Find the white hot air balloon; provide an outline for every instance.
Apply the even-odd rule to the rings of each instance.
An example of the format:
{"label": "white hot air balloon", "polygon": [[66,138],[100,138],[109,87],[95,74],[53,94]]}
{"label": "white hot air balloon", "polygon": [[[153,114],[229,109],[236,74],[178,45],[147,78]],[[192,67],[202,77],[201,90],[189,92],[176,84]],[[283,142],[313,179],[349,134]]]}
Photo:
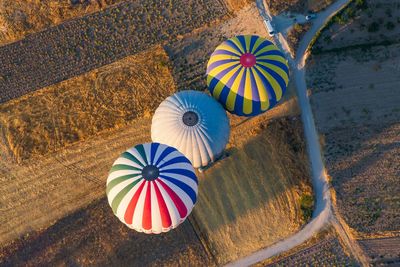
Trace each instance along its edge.
{"label": "white hot air balloon", "polygon": [[171,146],[176,148],[188,158],[195,168],[205,167],[210,163],[218,159],[222,154],[228,142],[230,130],[229,121],[224,108],[212,97],[205,93],[191,90],[178,92],[164,100],[156,110],[152,121],[151,136],[153,142],[157,142]]}

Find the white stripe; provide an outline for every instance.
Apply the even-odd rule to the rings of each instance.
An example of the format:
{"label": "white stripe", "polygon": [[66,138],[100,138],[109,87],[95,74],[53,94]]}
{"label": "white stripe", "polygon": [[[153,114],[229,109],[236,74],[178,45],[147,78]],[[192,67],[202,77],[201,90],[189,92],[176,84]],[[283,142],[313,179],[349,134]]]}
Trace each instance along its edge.
{"label": "white stripe", "polygon": [[161,216],[160,212],[157,198],[153,182],[151,184],[151,208],[152,228],[152,232],[155,233],[161,233],[162,231],[162,223]]}
{"label": "white stripe", "polygon": [[128,148],[127,152],[131,153],[133,156],[145,166],[146,166],[146,164],[143,159],[139,152],[134,147],[129,149]]}
{"label": "white stripe", "polygon": [[117,216],[120,220],[125,222],[124,215],[125,217],[125,213],[130,202],[137,190],[145,180],[143,178],[143,180],[137,183],[125,196],[122,200],[117,209]]}
{"label": "white stripe", "polygon": [[[163,197],[165,203],[167,207],[171,220],[171,227],[173,228],[177,227],[180,223],[180,216],[178,211],[169,195],[164,189],[162,185],[156,180],[155,181],[157,184]],[[163,228],[163,231],[165,231],[170,228],[166,228],[168,229]]]}
{"label": "white stripe", "polygon": [[123,157],[119,157],[114,163],[113,165],[122,164],[132,166],[137,168],[142,169],[143,167],[131,160]]}
{"label": "white stripe", "polygon": [[113,200],[119,192],[125,188],[127,186],[133,182],[137,178],[130,178],[114,186],[109,192],[107,196],[110,204],[110,206]]}
{"label": "white stripe", "polygon": [[[193,208],[194,205],[191,199],[188,194],[184,193],[186,192],[184,191],[174,184],[164,179],[161,180],[166,183],[178,196],[183,202],[187,209],[187,213],[186,216],[188,216]],[[183,217],[182,219],[184,219]]]}
{"label": "white stripe", "polygon": [[144,149],[146,156],[146,160],[147,158],[148,165],[150,165],[151,159],[151,143],[145,143],[147,144],[143,144]]}
{"label": "white stripe", "polygon": [[[131,170],[118,170],[120,171],[115,171],[109,174],[108,178],[107,179],[107,184],[108,184],[113,180],[122,176],[133,174],[141,174],[141,171]],[[140,178],[141,176],[142,175],[137,176]]]}
{"label": "white stripe", "polygon": [[147,181],[144,182],[146,183],[145,186],[143,188],[137,203],[136,208],[134,212],[132,223],[132,227],[140,229],[143,229],[142,224],[143,213],[144,209],[144,205],[147,189],[149,182]]}
{"label": "white stripe", "polygon": [[189,186],[197,193],[198,187],[197,183],[190,178],[189,178],[186,176],[178,174],[166,173],[161,173],[161,175],[165,175],[165,176],[173,178],[182,182]]}

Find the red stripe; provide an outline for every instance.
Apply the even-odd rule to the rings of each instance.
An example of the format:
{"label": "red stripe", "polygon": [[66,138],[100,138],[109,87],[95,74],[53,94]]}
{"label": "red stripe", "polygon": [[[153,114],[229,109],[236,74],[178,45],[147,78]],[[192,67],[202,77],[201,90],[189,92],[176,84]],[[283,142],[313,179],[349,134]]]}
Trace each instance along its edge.
{"label": "red stripe", "polygon": [[154,181],[149,182],[148,180],[147,192],[146,193],[144,207],[142,221],[142,225],[143,229],[148,230],[150,230],[152,226],[151,209],[151,185],[153,182]]}
{"label": "red stripe", "polygon": [[157,183],[152,184],[154,185],[155,190],[158,202],[160,213],[162,221],[162,226],[165,228],[169,228],[172,224],[172,223],[169,212],[163,197],[158,187]]}
{"label": "red stripe", "polygon": [[158,180],[165,190],[169,195],[177,208],[181,218],[182,218],[186,217],[187,213],[187,209],[185,205],[178,195],[166,184],[160,179],[158,179]]}
{"label": "red stripe", "polygon": [[137,190],[131,200],[126,210],[124,215],[125,223],[128,224],[132,224],[133,216],[138,200],[143,188],[145,184],[145,182],[142,182],[142,183]]}

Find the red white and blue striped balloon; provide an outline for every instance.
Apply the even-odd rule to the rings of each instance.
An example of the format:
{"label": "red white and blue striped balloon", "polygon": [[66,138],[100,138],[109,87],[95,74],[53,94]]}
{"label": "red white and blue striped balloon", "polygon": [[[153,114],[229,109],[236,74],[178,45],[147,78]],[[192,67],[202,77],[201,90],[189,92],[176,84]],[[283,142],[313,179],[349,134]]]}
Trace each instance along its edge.
{"label": "red white and blue striped balloon", "polygon": [[175,148],[159,143],[148,143],[135,146],[122,153],[119,158],[115,161],[110,171],[107,181],[107,187],[106,191],[109,203],[115,215],[125,224],[129,227],[137,231],[147,233],[157,233],[166,232],[176,227],[185,220],[190,213],[197,199],[198,189],[198,181],[190,161],[181,153]]}

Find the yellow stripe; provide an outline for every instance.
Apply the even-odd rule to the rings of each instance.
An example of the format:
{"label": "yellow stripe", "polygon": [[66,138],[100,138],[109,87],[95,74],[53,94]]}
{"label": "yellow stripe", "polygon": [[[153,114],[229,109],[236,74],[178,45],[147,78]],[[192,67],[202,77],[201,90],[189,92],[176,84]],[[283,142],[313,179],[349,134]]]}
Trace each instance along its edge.
{"label": "yellow stripe", "polygon": [[[215,87],[213,91],[213,96],[218,99],[222,91],[222,90],[229,80],[233,75],[241,66],[239,65],[237,66],[223,76],[219,81]],[[215,76],[209,75],[208,74],[207,81],[208,86],[209,86],[211,81]]]}
{"label": "yellow stripe", "polygon": [[273,70],[274,71],[281,77],[284,79],[286,86],[288,85],[289,78],[287,74],[284,70],[277,66],[272,64],[263,62],[260,62],[256,64],[258,64],[266,67]]}
{"label": "yellow stripe", "polygon": [[266,90],[267,90],[258,74],[255,70],[252,70],[252,72],[256,82],[257,88],[259,95],[261,104],[261,108],[263,111],[268,109],[270,105],[269,98]]}
{"label": "yellow stripe", "polygon": [[262,53],[270,51],[277,50],[279,51],[275,45],[271,44],[272,45],[269,45],[265,47],[264,47],[258,51],[255,55],[256,57]]}
{"label": "yellow stripe", "polygon": [[229,111],[233,111],[235,106],[235,102],[239,86],[240,86],[241,77],[243,76],[244,68],[242,68],[239,73],[237,77],[235,78],[234,82],[231,87],[226,101],[226,106]]}
{"label": "yellow stripe", "polygon": [[269,82],[276,96],[277,100],[278,101],[282,96],[282,90],[278,82],[268,73],[258,66],[256,65],[257,70],[259,70]]}
{"label": "yellow stripe", "polygon": [[236,62],[229,62],[231,63],[226,63],[216,67],[211,70],[209,70],[211,71],[207,74],[214,77],[220,73],[222,71],[230,67],[235,65],[239,65],[239,66],[241,65]]}
{"label": "yellow stripe", "polygon": [[245,47],[246,52],[250,52],[250,47],[251,35],[246,35],[244,36],[245,40],[246,48]]}
{"label": "yellow stripe", "polygon": [[244,114],[250,114],[252,111],[252,102],[253,98],[252,91],[250,75],[250,70],[246,71],[246,76],[244,92],[244,96],[243,111]]}
{"label": "yellow stripe", "polygon": [[261,56],[257,57],[257,59],[261,59],[274,60],[282,63],[286,65],[287,67],[288,65],[287,61],[284,57],[277,55],[268,55],[266,56]]}
{"label": "yellow stripe", "polygon": [[241,54],[244,54],[245,52],[243,47],[237,37],[232,38],[230,40],[236,44],[236,45],[240,50]]}
{"label": "yellow stripe", "polygon": [[[239,59],[228,56],[212,56],[209,61],[207,65],[207,68],[213,64],[213,63],[225,60],[229,60],[232,62],[224,63],[222,65],[230,63],[235,63],[239,64],[240,62],[240,60]],[[217,67],[219,67],[218,65]],[[215,66],[214,68],[216,68]]]}
{"label": "yellow stripe", "polygon": [[261,44],[265,41],[261,38],[257,38],[257,39],[251,52],[253,55],[255,51],[256,51],[260,44]]}
{"label": "yellow stripe", "polygon": [[225,50],[231,52],[235,54],[239,57],[241,56],[240,50],[239,52],[237,49],[233,48],[230,46],[224,43],[223,43],[217,47],[216,50],[216,51],[219,50]]}

